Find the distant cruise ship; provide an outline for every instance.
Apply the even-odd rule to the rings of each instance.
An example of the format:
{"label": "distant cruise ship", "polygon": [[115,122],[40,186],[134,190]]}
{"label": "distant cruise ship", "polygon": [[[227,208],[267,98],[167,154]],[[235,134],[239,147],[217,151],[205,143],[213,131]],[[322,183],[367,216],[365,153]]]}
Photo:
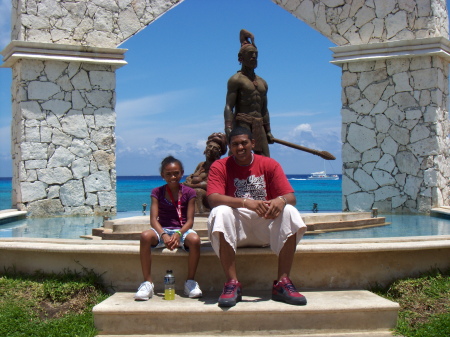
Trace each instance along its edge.
{"label": "distant cruise ship", "polygon": [[317,172],[311,173],[311,175],[306,179],[311,180],[339,180],[339,176],[334,174],[335,175],[328,175],[327,176],[326,171],[319,171],[321,172]]}

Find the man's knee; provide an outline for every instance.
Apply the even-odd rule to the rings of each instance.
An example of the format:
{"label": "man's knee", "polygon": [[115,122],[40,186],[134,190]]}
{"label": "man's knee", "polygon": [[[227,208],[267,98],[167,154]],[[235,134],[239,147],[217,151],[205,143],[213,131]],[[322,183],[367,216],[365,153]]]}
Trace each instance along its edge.
{"label": "man's knee", "polygon": [[230,207],[225,205],[221,205],[214,207],[211,211],[208,222],[213,223],[218,219],[229,219],[230,217],[234,217],[233,208]]}
{"label": "man's knee", "polygon": [[297,231],[297,235],[303,236],[306,232],[307,231],[307,227],[305,226],[306,227],[302,227]]}
{"label": "man's knee", "polygon": [[229,206],[224,205],[220,205],[213,208],[212,213],[216,214],[223,213],[227,213],[232,212],[232,208]]}
{"label": "man's knee", "polygon": [[295,208],[296,207],[290,204],[286,204],[285,209],[284,207],[284,211],[290,213],[294,212],[298,214],[299,214],[298,210]]}

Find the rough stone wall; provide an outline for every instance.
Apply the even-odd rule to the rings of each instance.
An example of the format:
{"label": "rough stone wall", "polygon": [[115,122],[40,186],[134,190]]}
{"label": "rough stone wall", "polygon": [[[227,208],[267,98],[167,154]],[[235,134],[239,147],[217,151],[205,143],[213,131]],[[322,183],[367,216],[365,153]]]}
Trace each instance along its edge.
{"label": "rough stone wall", "polygon": [[[427,212],[433,207],[450,204],[448,183],[450,179],[448,101],[448,60],[432,55],[426,56],[426,52],[414,50],[412,44],[404,43],[401,48],[410,56],[391,55],[377,55],[375,60],[353,55],[347,63],[342,63],[342,91],[343,193],[343,210],[355,211],[368,210],[375,207],[384,212]],[[448,16],[445,0],[272,0],[340,46],[358,45],[360,53],[369,52],[374,43],[381,43],[443,37],[448,38]],[[379,50],[388,51],[392,45],[384,44]]]}
{"label": "rough stone wall", "polygon": [[389,41],[402,40],[442,36],[448,37],[448,19],[445,0],[271,0],[327,37],[333,42],[340,46],[349,44],[355,45]]}
{"label": "rough stone wall", "polygon": [[14,200],[19,200],[18,208],[29,211],[31,216],[90,214],[106,214],[115,213],[116,200],[115,143],[114,131],[115,127],[115,73],[111,66],[51,61],[20,60],[13,69],[13,109],[12,140]]}
{"label": "rough stone wall", "polygon": [[342,85],[343,89],[342,94],[343,107],[341,111],[342,116],[343,166],[343,209],[351,211],[366,210],[376,207],[382,211],[412,211],[427,212],[433,207],[448,204],[450,168],[448,135],[450,131],[448,117],[448,64],[438,57],[425,56],[407,59],[403,58],[347,64],[343,68]]}
{"label": "rough stone wall", "polygon": [[[115,72],[117,64],[113,56],[111,65],[99,60],[89,61],[99,55],[104,59],[110,57],[111,51],[103,48],[114,48],[144,28],[150,23],[183,0],[74,0],[70,1],[50,0],[12,0],[12,40],[27,42],[19,47],[19,52],[32,53],[23,59],[12,63],[13,73],[12,93],[13,97],[12,147],[13,167],[13,205],[22,210],[27,210],[31,216],[91,214],[112,214],[116,213],[115,128]],[[53,61],[46,60],[46,48],[52,49],[48,43],[62,45],[56,52],[50,51]],[[69,48],[68,46],[86,46],[86,50]],[[81,57],[83,52],[92,53],[87,57]],[[37,56],[34,61],[30,55]]]}
{"label": "rough stone wall", "polygon": [[143,29],[171,8],[184,0],[73,0],[69,1],[51,0],[13,0],[12,40],[75,45],[83,45],[99,47],[115,47]]}

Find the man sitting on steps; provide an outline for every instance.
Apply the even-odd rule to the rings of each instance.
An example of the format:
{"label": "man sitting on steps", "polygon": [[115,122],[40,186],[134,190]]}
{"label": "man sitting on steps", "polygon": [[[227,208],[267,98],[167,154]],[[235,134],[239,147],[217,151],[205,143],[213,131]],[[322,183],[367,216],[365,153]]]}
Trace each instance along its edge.
{"label": "man sitting on steps", "polygon": [[215,252],[219,257],[227,279],[218,303],[222,307],[229,307],[233,306],[242,299],[242,287],[237,277],[235,261],[235,255],[237,247],[259,247],[269,245],[278,256],[278,274],[272,289],[272,299],[296,305],[303,305],[307,303],[306,298],[297,291],[289,278],[291,268],[297,244],[305,233],[306,227],[298,211],[294,206],[296,201],[293,191],[279,163],[273,159],[252,153],[255,141],[250,130],[243,127],[237,127],[229,134],[229,146],[232,155],[214,162],[210,169],[207,187],[208,202],[213,207],[208,220],[208,231],[212,246]]}

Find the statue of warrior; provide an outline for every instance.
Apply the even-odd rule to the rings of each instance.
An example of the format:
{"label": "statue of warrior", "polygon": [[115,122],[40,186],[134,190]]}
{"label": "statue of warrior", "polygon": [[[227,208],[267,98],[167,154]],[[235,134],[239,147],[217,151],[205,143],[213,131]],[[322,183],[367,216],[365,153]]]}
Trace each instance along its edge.
{"label": "statue of warrior", "polygon": [[240,37],[241,47],[238,54],[238,60],[242,65],[241,69],[228,80],[227,89],[226,103],[224,111],[225,131],[228,136],[232,129],[237,126],[241,126],[249,129],[252,131],[255,142],[254,152],[269,157],[270,155],[268,144],[274,143],[270,128],[269,112],[267,106],[267,98],[268,86],[266,81],[254,73],[257,66],[258,51],[254,42],[254,35],[244,29],[240,31]]}

